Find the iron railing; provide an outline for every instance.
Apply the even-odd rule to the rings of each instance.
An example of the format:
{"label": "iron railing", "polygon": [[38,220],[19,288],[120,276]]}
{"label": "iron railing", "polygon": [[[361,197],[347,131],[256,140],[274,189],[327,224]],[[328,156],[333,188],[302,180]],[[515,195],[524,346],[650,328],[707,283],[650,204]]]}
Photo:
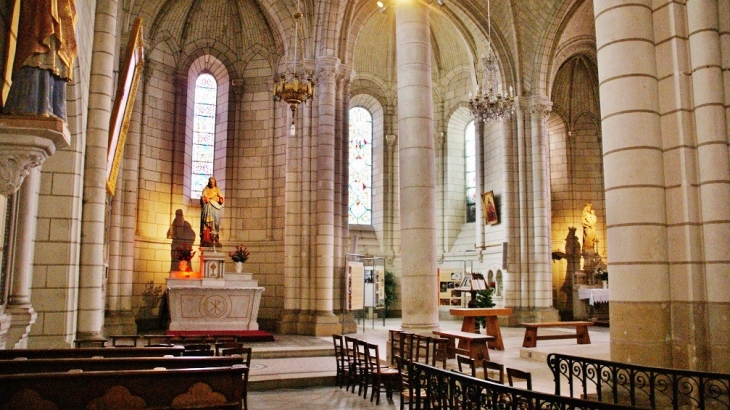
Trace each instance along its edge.
{"label": "iron railing", "polygon": [[687,408],[710,409],[730,409],[730,374],[703,372],[644,366],[558,354],[550,354],[547,360],[555,379],[555,395],[567,394],[571,397],[581,397],[604,402],[625,404],[640,408],[653,408],[674,409]]}
{"label": "iron railing", "polygon": [[[412,396],[422,396],[417,400],[412,400],[410,407],[417,409],[434,409],[445,410],[449,409],[470,410],[493,409],[549,409],[553,410],[564,409],[629,409],[630,407],[613,404],[594,402],[563,396],[559,396],[516,388],[476,378],[420,363],[413,362],[409,369],[409,378],[412,389]],[[426,392],[420,395],[414,392]]]}

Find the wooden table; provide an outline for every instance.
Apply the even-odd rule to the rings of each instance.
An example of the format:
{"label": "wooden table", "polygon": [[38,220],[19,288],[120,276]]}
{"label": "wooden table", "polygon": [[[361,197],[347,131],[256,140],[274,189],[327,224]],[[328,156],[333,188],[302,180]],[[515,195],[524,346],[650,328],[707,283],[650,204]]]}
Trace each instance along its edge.
{"label": "wooden table", "polygon": [[450,308],[450,315],[463,317],[463,321],[461,331],[474,333],[476,330],[476,317],[485,317],[486,323],[486,334],[494,337],[494,341],[488,342],[488,347],[500,350],[504,350],[504,346],[497,316],[508,316],[512,314],[512,308]]}

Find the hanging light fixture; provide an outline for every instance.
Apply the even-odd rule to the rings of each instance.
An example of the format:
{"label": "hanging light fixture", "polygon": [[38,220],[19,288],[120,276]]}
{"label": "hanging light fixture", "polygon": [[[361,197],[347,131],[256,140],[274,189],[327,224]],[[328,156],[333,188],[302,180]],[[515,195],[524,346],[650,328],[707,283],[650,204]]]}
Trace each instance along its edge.
{"label": "hanging light fixture", "polygon": [[292,112],[292,119],[290,133],[293,137],[295,134],[295,122],[297,106],[312,98],[314,94],[314,84],[310,72],[306,72],[304,68],[303,56],[299,57],[299,42],[298,38],[299,30],[299,20],[303,15],[300,10],[299,1],[297,1],[297,8],[293,16],[295,23],[293,36],[293,41],[290,45],[290,51],[293,43],[293,58],[289,59],[287,50],[287,61],[285,61],[285,72],[280,75],[279,79],[274,86],[274,100],[279,101],[283,100],[289,105]]}
{"label": "hanging light fixture", "polygon": [[487,0],[488,16],[488,55],[481,58],[484,71],[483,72],[481,83],[477,85],[476,95],[472,96],[471,91],[468,106],[475,119],[487,123],[509,118],[513,110],[513,90],[510,85],[508,95],[497,78],[498,71],[496,60],[492,52],[491,41],[491,13],[489,0]]}

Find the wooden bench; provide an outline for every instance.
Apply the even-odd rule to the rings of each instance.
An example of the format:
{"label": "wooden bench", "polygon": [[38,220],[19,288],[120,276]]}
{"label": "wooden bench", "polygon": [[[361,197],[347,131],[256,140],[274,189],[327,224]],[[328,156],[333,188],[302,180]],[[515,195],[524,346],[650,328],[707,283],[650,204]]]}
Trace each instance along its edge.
{"label": "wooden bench", "polygon": [[[523,347],[536,347],[537,341],[542,340],[567,339],[576,338],[579,344],[591,344],[587,326],[591,326],[595,323],[591,321],[564,321],[562,322],[523,323],[519,325],[526,328],[525,334],[523,342]],[[577,330],[575,334],[571,334],[567,333],[555,335],[548,335],[538,336],[537,333],[538,328],[560,328],[562,327],[573,327]]]}
{"label": "wooden bench", "polygon": [[[485,360],[489,360],[489,355],[487,343],[496,340],[494,336],[458,331],[432,331],[436,335],[448,339],[447,354],[449,358],[454,358],[456,353],[466,355],[479,361]],[[457,347],[456,340],[460,341]]]}
{"label": "wooden bench", "polygon": [[194,368],[161,370],[95,371],[0,375],[0,403],[10,408],[34,409],[40,408],[77,409],[100,408],[190,409],[195,408],[242,409],[243,376],[246,366],[226,367]]}
{"label": "wooden bench", "polygon": [[110,335],[109,338],[111,341],[112,346],[116,347],[119,346],[132,347],[136,347],[139,339],[141,339],[141,335]]}
{"label": "wooden bench", "polygon": [[175,356],[182,356],[184,351],[183,346],[177,347],[127,347],[105,348],[84,348],[62,349],[22,349],[0,350],[0,360],[5,359],[11,359],[23,357],[28,359],[35,358],[66,358],[117,357],[160,357],[168,355]]}
{"label": "wooden bench", "polygon": [[170,369],[215,367],[228,367],[245,364],[242,356],[228,356],[226,357],[126,357],[104,358],[70,358],[11,360],[0,360],[0,374],[67,372],[72,370],[95,371],[138,370],[161,368]]}

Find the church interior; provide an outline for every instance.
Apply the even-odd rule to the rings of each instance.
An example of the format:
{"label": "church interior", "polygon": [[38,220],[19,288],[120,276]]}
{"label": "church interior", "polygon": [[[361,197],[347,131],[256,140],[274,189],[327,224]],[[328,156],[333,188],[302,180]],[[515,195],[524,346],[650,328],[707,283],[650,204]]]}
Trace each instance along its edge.
{"label": "church interior", "polygon": [[[485,0],[119,0],[89,1],[57,0],[74,17],[67,19],[75,38],[75,56],[63,78],[65,115],[16,113],[5,105],[14,83],[14,64],[3,64],[3,112],[0,116],[0,251],[0,349],[72,347],[74,340],[163,329],[173,303],[167,299],[168,280],[245,271],[250,277],[226,283],[257,287],[254,328],[284,334],[324,336],[356,331],[356,316],[369,306],[353,299],[352,262],[377,263],[394,280],[396,296],[388,314],[401,318],[403,329],[430,331],[451,318],[449,308],[467,303],[459,288],[466,274],[482,274],[496,306],[512,309],[501,324],[582,319],[594,314],[578,290],[607,288],[610,302],[601,314],[610,327],[611,360],[730,374],[730,0]],[[0,4],[3,61],[21,65],[23,26],[18,0]],[[215,177],[221,200],[200,201],[210,177]],[[243,268],[229,255],[245,248]],[[200,217],[212,202],[217,221]]]}

